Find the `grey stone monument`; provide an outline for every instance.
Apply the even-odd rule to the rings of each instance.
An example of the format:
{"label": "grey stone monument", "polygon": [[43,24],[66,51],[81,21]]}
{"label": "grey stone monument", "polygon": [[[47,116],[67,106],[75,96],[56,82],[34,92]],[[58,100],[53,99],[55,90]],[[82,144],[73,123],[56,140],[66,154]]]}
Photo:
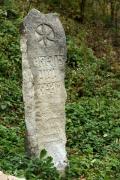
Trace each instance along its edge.
{"label": "grey stone monument", "polygon": [[65,147],[66,143],[65,126],[66,117],[65,116],[65,110],[66,92],[64,84],[64,76],[66,56],[66,40],[64,30],[60,21],[57,15],[52,13],[48,14],[43,14],[36,9],[32,9],[25,18],[23,23],[21,40],[22,62],[23,84],[23,96],[25,107],[25,120],[27,132],[27,150],[30,155],[39,156],[41,150],[45,148],[48,153],[48,155],[52,156],[54,164],[58,170],[63,171],[67,164],[66,152]]}

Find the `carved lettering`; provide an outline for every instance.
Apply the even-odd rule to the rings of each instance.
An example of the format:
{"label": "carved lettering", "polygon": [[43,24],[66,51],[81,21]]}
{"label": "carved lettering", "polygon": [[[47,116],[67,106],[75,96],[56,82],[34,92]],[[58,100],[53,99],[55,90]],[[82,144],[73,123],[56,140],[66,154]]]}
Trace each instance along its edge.
{"label": "carved lettering", "polygon": [[34,65],[34,66],[39,68],[39,71],[45,70],[46,71],[52,69],[58,69],[60,67],[64,67],[65,63],[65,56],[56,55],[54,56],[47,56],[49,57],[45,56],[36,58],[32,60]]}
{"label": "carved lettering", "polygon": [[66,43],[64,31],[62,26],[57,16],[53,14],[43,14],[33,8],[28,14],[25,18],[23,24],[25,28],[21,40],[22,59],[23,81],[23,96],[25,107],[25,119],[27,131],[28,132],[27,137],[29,143],[27,144],[30,154],[34,154],[35,156],[39,156],[41,150],[45,148],[48,152],[49,155],[53,157],[53,161],[58,170],[64,170],[65,166],[67,165],[66,160],[66,153],[65,146],[66,142],[65,129],[65,109],[66,93],[64,83],[66,54]]}

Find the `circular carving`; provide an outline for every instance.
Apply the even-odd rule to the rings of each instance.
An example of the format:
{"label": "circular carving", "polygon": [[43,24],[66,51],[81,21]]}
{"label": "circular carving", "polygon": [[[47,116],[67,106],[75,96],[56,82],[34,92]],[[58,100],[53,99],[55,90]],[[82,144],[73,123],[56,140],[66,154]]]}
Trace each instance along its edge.
{"label": "circular carving", "polygon": [[39,25],[36,30],[38,42],[42,43],[45,45],[43,46],[48,46],[50,44],[52,44],[50,43],[55,41],[55,35],[53,29],[50,25],[46,24],[42,23],[44,24]]}

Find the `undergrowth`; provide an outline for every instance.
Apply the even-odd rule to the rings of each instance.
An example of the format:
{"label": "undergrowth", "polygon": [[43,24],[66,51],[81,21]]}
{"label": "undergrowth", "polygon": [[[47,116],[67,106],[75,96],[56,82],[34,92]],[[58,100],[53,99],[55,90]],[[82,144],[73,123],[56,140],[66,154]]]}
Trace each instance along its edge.
{"label": "undergrowth", "polygon": [[46,152],[43,150],[39,158],[30,159],[25,155],[24,144],[25,129],[24,118],[24,112],[22,96],[21,56],[19,44],[19,26],[22,18],[18,9],[11,9],[6,6],[1,8],[0,13],[1,17],[0,22],[0,70],[0,114],[1,112],[0,121],[0,170],[18,176],[26,176],[27,179],[34,180],[42,179],[43,180],[56,180],[63,179],[70,180],[74,179],[101,180],[120,180],[120,107],[120,80],[119,82],[120,75],[118,71],[113,71],[112,65],[110,63],[106,58],[97,58],[94,54],[91,48],[88,48],[83,37],[84,31],[79,34],[79,39],[75,39],[75,37],[68,36],[67,38],[68,56],[66,68],[66,77],[65,82],[68,96],[66,106],[66,111],[67,121],[66,125],[67,141],[67,149],[69,162],[69,166],[66,170],[66,176],[61,178],[53,165],[51,157],[46,157]]}

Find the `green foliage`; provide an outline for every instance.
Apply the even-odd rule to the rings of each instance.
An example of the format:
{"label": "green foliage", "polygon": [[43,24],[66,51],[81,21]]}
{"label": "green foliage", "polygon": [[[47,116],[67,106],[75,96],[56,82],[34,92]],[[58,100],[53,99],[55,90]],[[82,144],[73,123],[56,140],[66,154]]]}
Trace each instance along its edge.
{"label": "green foliage", "polygon": [[83,178],[87,178],[88,180],[105,179],[119,179],[120,175],[120,153],[119,155],[120,147],[120,94],[119,88],[120,86],[120,82],[119,80],[120,76],[117,72],[113,72],[110,63],[105,59],[99,59],[94,56],[92,50],[85,45],[85,43],[81,43],[80,48],[76,43],[75,45],[75,40],[69,39],[68,42],[68,55],[66,83],[68,98],[68,102],[66,107],[67,121],[66,129],[67,135],[67,144],[69,155],[70,163],[70,167],[67,172],[67,179],[79,179],[79,177]]}
{"label": "green foliage", "polygon": [[[8,130],[4,128],[6,127],[1,126],[0,129],[0,135],[2,134],[1,138],[3,138],[0,145],[1,149],[0,154],[1,152],[2,158],[0,162],[0,169],[4,170],[17,176],[24,176],[29,180],[43,179],[45,180],[49,179],[56,180],[60,179],[59,173],[58,173],[56,169],[53,165],[52,158],[47,156],[45,150],[41,151],[40,158],[31,158],[31,159],[24,155],[23,154],[23,150],[21,153],[21,144],[23,144],[23,139],[19,137],[18,138],[16,133],[17,131],[18,130],[10,128],[12,129],[6,134],[6,133]],[[4,138],[5,134],[7,136],[6,139]],[[5,155],[8,154],[7,156]],[[19,142],[19,146],[18,144]]]}
{"label": "green foliage", "polygon": [[[66,69],[66,86],[68,97],[66,105],[67,125],[66,123],[67,143],[67,149],[69,162],[69,166],[66,170],[66,174],[64,178],[60,177],[56,169],[53,165],[51,157],[47,157],[46,150],[42,151],[39,158],[29,158],[25,156],[24,143],[25,129],[24,120],[24,116],[21,81],[22,80],[21,73],[21,56],[19,44],[19,27],[21,20],[22,13],[18,11],[18,7],[22,6],[16,6],[15,2],[6,0],[4,5],[0,10],[0,30],[1,28],[0,37],[0,115],[0,169],[11,174],[18,176],[25,176],[31,180],[45,179],[54,180],[72,180],[84,179],[91,180],[119,180],[120,174],[120,112],[120,76],[119,72],[115,70],[109,60],[104,57],[102,58],[97,58],[91,48],[88,47],[86,41],[86,32],[85,27],[81,28],[80,32],[75,39],[72,34],[72,37],[68,34],[67,40],[68,54]],[[61,9],[65,5],[65,9],[67,9],[67,4],[63,1],[49,0],[47,3],[47,8],[51,3],[53,8],[59,5]],[[80,26],[74,27],[71,20],[69,24],[66,20],[65,25],[66,31],[69,32],[68,25],[70,28],[70,35],[72,31],[75,36],[78,31]],[[73,11],[77,11],[78,5],[78,1],[70,1],[69,14],[73,13],[73,18],[77,17]]]}
{"label": "green foliage", "polygon": [[112,72],[112,67],[108,61],[104,58],[100,59],[96,58],[93,54],[93,53],[94,52],[83,43],[79,48],[78,46],[74,41],[70,39],[68,42],[68,60],[67,65],[68,63],[67,70],[66,85],[68,93],[68,98],[71,100],[75,101],[79,98],[83,96],[91,97],[94,96],[104,96],[108,98],[118,98],[120,97],[120,93],[118,90],[120,86],[119,76],[120,76],[116,71],[116,73]]}
{"label": "green foliage", "polygon": [[119,110],[120,102],[117,102],[115,99],[109,100],[104,97],[91,98],[87,98],[83,97],[79,103],[71,103],[67,105],[66,109],[67,117],[68,117],[67,124],[67,145],[69,148],[71,168],[71,173],[74,178],[74,176],[78,177],[81,175],[83,175],[89,179],[95,179],[99,178],[104,179],[106,175],[112,179],[119,178],[120,166],[119,162],[120,158],[119,154],[120,148],[119,140],[120,134],[120,121],[119,116],[120,112]]}
{"label": "green foliage", "polygon": [[34,158],[29,161],[26,163],[27,167],[25,174],[26,172],[26,178],[29,180],[36,180],[36,178],[39,179],[49,180],[47,179],[57,180],[59,179],[59,175],[58,172],[57,172],[55,167],[53,166],[52,159],[51,157],[46,157],[47,153],[44,149],[43,151],[41,151],[40,155],[40,159]]}
{"label": "green foliage", "polygon": [[[1,58],[0,65],[0,76],[3,76],[7,78],[9,77],[10,78],[15,79],[19,76],[20,78],[21,70],[21,65],[20,61],[21,55],[20,56],[19,38],[19,30],[18,32],[19,19],[10,20],[8,16],[8,11],[5,9],[0,11],[1,15],[0,24],[1,33],[0,31],[0,60]],[[9,68],[9,72],[8,70]]]}

